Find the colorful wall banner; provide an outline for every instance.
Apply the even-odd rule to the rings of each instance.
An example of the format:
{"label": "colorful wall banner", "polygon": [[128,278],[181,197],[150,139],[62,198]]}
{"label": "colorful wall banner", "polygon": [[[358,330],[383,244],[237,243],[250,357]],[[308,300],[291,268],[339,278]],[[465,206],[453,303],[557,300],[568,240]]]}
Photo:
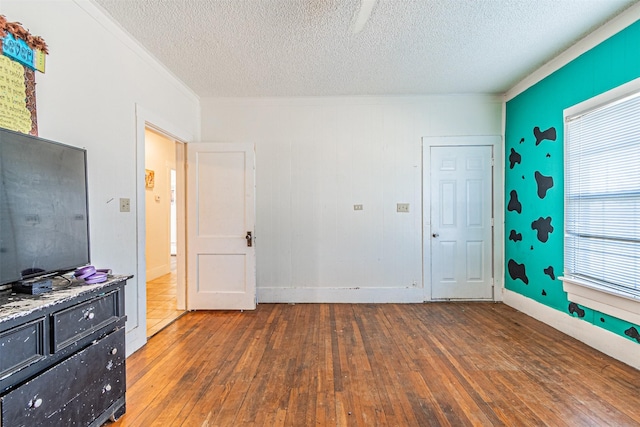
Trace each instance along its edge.
{"label": "colorful wall banner", "polygon": [[22,65],[4,56],[0,56],[0,127],[24,133],[30,133],[32,126],[32,115],[27,106],[26,95],[25,72]]}
{"label": "colorful wall banner", "polygon": [[38,135],[35,87],[35,71],[45,72],[45,57],[48,53],[48,47],[42,37],[33,35],[18,22],[9,22],[4,15],[0,15],[0,43],[2,43],[2,51],[0,55],[0,127],[34,135]]}
{"label": "colorful wall banner", "polygon": [[2,40],[3,54],[27,67],[45,73],[45,54],[40,50],[31,48],[24,40],[15,38],[12,34],[8,33]]}

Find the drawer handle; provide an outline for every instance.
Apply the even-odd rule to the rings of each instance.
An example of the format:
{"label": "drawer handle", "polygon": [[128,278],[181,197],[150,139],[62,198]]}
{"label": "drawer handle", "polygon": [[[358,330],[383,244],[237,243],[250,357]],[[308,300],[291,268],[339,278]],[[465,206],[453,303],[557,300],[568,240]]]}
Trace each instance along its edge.
{"label": "drawer handle", "polygon": [[103,393],[111,391],[112,388],[110,384],[107,384],[103,389]]}
{"label": "drawer handle", "polygon": [[112,354],[110,355],[116,355],[118,351],[118,349],[117,348],[113,348],[110,353]]}
{"label": "drawer handle", "polygon": [[95,317],[95,313],[91,312],[87,312],[84,314],[84,318],[88,320],[91,320]]}
{"label": "drawer handle", "polygon": [[37,408],[41,406],[43,402],[41,398],[36,398],[38,399],[33,399],[29,402],[29,406],[32,408]]}

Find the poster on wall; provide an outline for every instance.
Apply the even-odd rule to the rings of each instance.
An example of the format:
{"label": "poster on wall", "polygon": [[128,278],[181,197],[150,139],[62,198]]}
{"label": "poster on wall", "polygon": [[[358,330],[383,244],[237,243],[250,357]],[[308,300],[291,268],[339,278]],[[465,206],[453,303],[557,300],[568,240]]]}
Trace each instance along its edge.
{"label": "poster on wall", "polygon": [[32,35],[17,22],[8,22],[5,16],[0,15],[0,40],[2,44],[2,55],[0,55],[0,127],[20,132],[34,135],[38,135],[35,90],[35,71],[45,72],[45,57],[48,52],[48,47],[41,37]]}

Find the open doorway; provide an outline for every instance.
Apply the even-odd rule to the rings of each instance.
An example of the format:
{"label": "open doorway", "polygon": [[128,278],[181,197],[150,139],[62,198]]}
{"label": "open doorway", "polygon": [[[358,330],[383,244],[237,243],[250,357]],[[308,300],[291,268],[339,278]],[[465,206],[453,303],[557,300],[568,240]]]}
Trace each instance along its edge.
{"label": "open doorway", "polygon": [[182,164],[181,153],[181,144],[170,137],[154,129],[146,127],[145,132],[145,218],[146,240],[145,250],[146,270],[146,299],[147,337],[151,337],[174,321],[184,313],[184,295],[180,295],[184,288],[178,287],[179,267],[178,257],[185,254],[180,254],[177,240],[179,224],[178,206],[179,193],[184,187],[182,176],[179,172]]}

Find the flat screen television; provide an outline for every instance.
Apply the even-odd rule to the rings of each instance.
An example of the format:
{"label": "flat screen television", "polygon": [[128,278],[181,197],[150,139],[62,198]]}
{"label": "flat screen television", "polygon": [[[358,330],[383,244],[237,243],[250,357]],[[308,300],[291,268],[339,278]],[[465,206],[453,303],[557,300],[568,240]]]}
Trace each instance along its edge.
{"label": "flat screen television", "polygon": [[86,150],[0,128],[0,286],[34,277],[65,273],[90,262],[88,210]]}

